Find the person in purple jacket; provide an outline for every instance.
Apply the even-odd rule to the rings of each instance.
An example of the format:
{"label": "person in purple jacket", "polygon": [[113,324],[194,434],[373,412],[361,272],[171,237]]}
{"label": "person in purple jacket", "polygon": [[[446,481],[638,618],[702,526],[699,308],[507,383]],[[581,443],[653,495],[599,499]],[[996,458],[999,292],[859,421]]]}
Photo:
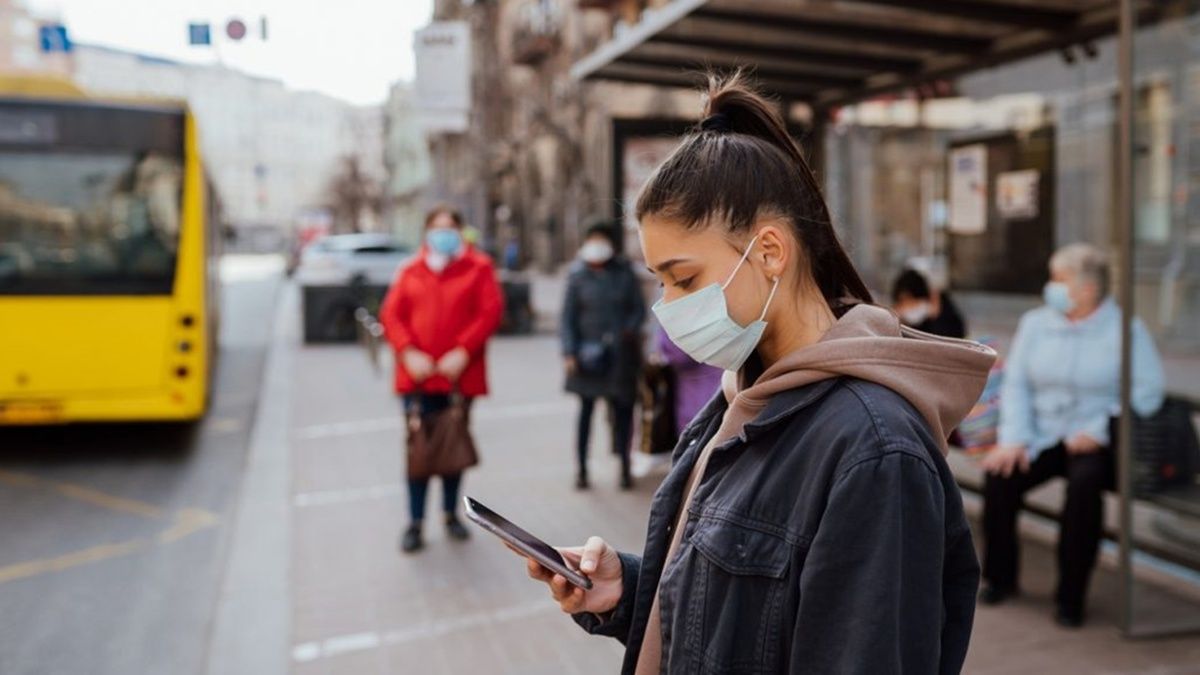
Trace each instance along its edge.
{"label": "person in purple jacket", "polygon": [[682,350],[674,344],[660,326],[656,337],[657,349],[672,369],[675,376],[675,414],[676,432],[679,436],[685,427],[709,401],[720,386],[722,370],[693,360]]}

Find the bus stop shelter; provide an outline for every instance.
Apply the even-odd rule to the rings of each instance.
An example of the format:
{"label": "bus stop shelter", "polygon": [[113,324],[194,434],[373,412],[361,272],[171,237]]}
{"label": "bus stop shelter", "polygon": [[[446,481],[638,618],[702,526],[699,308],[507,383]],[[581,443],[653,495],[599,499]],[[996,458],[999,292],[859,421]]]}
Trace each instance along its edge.
{"label": "bus stop shelter", "polygon": [[[904,94],[928,99],[953,93],[953,78],[1048,52],[1060,52],[1065,60],[1094,54],[1096,40],[1117,36],[1117,111],[1118,131],[1116,217],[1112,235],[1117,261],[1115,297],[1124,309],[1133,306],[1134,33],[1138,26],[1156,22],[1167,3],[1150,0],[672,0],[643,11],[642,18],[575,63],[571,75],[579,81],[600,80],[694,89],[700,72],[748,67],[761,87],[779,98],[789,113],[795,103],[809,108],[815,163],[819,168],[825,123],[837,108],[885,95]],[[1120,512],[1119,569],[1121,580],[1121,628],[1126,636],[1136,637],[1195,630],[1200,626],[1143,626],[1134,612],[1132,461],[1130,406],[1131,372],[1130,341],[1132,312],[1125,311],[1122,324],[1121,379],[1122,421],[1117,446]]]}

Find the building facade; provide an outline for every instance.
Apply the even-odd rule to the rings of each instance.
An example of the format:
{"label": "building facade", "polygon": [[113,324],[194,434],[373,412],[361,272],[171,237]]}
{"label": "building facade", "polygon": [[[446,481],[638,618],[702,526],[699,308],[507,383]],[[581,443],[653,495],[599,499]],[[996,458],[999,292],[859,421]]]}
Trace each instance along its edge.
{"label": "building facade", "polygon": [[[359,107],[316,92],[291,90],[276,80],[254,76],[218,65],[196,65],[104,47],[80,45],[74,51],[73,73],[76,83],[87,92],[98,95],[169,98],[187,101],[197,118],[207,166],[222,199],[225,219],[235,226],[291,229],[305,214],[325,208],[330,202],[330,184],[346,157],[355,157],[371,180],[382,181],[384,174],[381,145],[383,117],[379,107]],[[359,226],[364,229],[379,226],[366,216]]]}

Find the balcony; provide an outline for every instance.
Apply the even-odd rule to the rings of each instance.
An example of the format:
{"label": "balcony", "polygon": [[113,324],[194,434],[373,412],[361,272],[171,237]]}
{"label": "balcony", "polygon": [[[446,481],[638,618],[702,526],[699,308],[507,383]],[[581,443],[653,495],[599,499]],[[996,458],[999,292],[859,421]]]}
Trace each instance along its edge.
{"label": "balcony", "polygon": [[528,0],[517,7],[512,42],[514,62],[518,64],[536,66],[553,54],[561,45],[562,15],[556,0]]}

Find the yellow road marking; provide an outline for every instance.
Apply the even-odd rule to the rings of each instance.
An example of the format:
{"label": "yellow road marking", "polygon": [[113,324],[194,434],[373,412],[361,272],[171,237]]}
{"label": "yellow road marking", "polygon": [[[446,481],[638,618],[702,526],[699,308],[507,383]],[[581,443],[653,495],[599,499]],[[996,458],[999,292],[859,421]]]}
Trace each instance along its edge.
{"label": "yellow road marking", "polygon": [[0,470],[0,481],[23,487],[40,487],[56,491],[67,497],[114,511],[129,513],[152,519],[160,519],[164,517],[163,510],[152,504],[142,501],[113,495],[81,485],[65,482],[48,480],[29,475]]}
{"label": "yellow road marking", "polygon": [[7,582],[51,572],[55,572],[83,565],[130,554],[144,547],[147,542],[143,539],[136,539],[127,542],[101,545],[51,558],[39,559],[0,567],[0,583]]}
{"label": "yellow road marking", "polygon": [[[33,475],[0,470],[0,482],[19,487],[45,489],[79,501],[113,511],[135,515],[154,520],[166,519],[166,511],[148,502],[113,495],[78,484],[44,479]],[[31,560],[0,567],[0,583],[63,570],[83,565],[132,554],[148,547],[152,542],[142,537],[125,542],[100,545],[54,557]],[[203,529],[217,526],[220,518],[214,513],[198,508],[184,508],[174,513],[169,525],[153,539],[159,544],[170,544]]]}
{"label": "yellow road marking", "polygon": [[218,522],[218,517],[213,513],[200,509],[187,508],[176,513],[175,521],[173,525],[159,534],[157,539],[162,543],[171,543],[202,529],[215,526]]}

